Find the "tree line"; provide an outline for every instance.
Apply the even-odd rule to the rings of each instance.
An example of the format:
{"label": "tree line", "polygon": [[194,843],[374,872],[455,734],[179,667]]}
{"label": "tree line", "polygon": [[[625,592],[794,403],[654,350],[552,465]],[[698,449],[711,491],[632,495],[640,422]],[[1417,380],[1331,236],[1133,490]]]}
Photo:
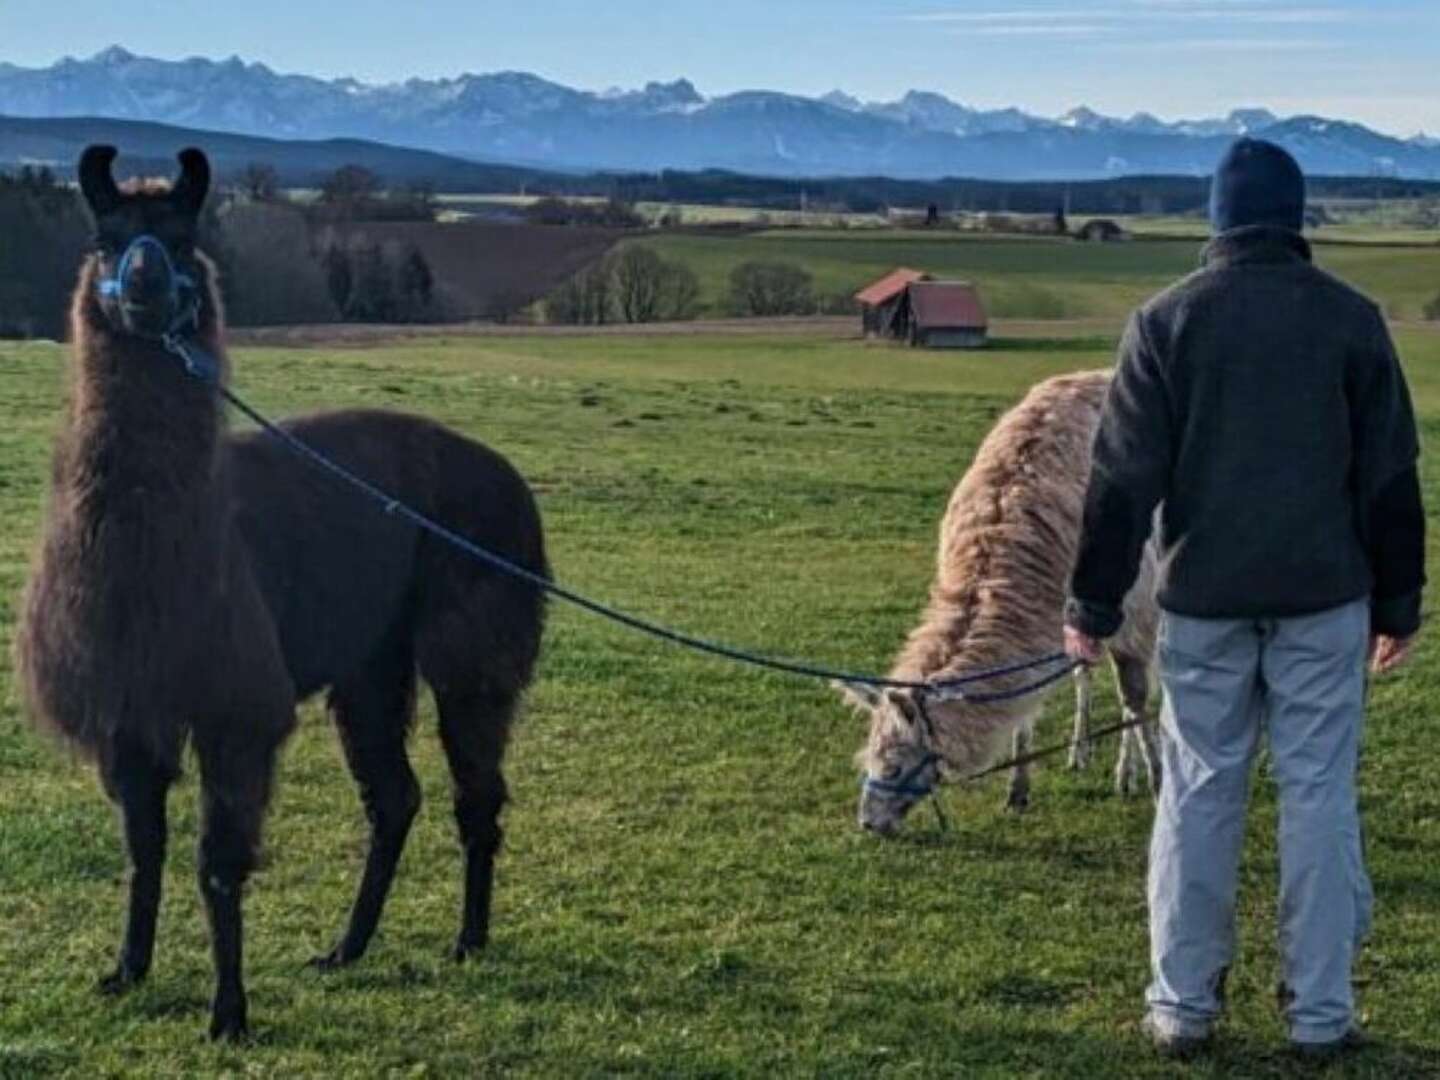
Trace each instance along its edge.
{"label": "tree line", "polygon": [[[544,319],[552,324],[591,325],[690,320],[701,312],[701,285],[695,271],[680,261],[665,259],[647,245],[631,243],[595,262],[554,290],[543,302]],[[812,273],[797,264],[780,261],[749,261],[731,269],[719,313],[740,317],[760,317],[850,313],[854,306],[848,294],[825,297],[816,292]]]}
{"label": "tree line", "polygon": [[[223,281],[228,315],[237,326],[345,321],[418,322],[444,321],[452,315],[446,293],[417,246],[393,240],[379,241],[365,234],[363,223],[378,221],[434,221],[434,193],[420,186],[387,191],[375,174],[359,166],[345,166],[327,178],[313,200],[294,200],[281,191],[274,169],[258,163],[247,168],[206,207],[199,244],[216,263]],[[62,337],[76,269],[91,244],[91,223],[78,193],[48,169],[25,168],[0,178],[0,337]]]}
{"label": "tree line", "polygon": [[[602,193],[622,201],[735,205],[772,210],[820,209],[839,212],[874,213],[891,207],[936,205],[947,211],[1049,214],[1059,205],[1069,213],[1094,216],[1145,214],[1181,215],[1203,212],[1208,203],[1210,176],[1156,175],[1081,181],[1006,181],[949,177],[936,180],[910,180],[882,177],[783,178],[754,176],[720,170],[689,171],[663,170],[657,173],[602,173],[580,178],[568,178],[553,189],[573,194]],[[1413,200],[1440,196],[1440,181],[1381,177],[1307,177],[1310,199]]]}

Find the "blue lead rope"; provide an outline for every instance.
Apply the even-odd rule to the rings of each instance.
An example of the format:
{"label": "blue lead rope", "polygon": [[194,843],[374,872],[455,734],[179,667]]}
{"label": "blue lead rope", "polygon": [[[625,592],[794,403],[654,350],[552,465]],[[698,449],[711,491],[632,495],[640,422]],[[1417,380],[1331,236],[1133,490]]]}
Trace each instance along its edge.
{"label": "blue lead rope", "polygon": [[[838,681],[884,689],[905,689],[955,696],[980,703],[1005,701],[1033,694],[1067,676],[1074,666],[1064,653],[1054,653],[991,669],[980,670],[933,682],[899,679],[839,670],[757,654],[673,630],[595,601],[483,547],[417,511],[369,481],[353,473],[257,411],[219,380],[219,364],[207,351],[175,334],[164,336],[162,345],[181,361],[187,374],[213,385],[224,400],[299,457],[369,497],[387,513],[402,518],[470,556],[550,594],[597,615],[640,632],[697,651],[758,668],[817,679]],[[1004,691],[971,694],[961,692],[964,687],[1008,675],[1060,666],[1020,687]]]}

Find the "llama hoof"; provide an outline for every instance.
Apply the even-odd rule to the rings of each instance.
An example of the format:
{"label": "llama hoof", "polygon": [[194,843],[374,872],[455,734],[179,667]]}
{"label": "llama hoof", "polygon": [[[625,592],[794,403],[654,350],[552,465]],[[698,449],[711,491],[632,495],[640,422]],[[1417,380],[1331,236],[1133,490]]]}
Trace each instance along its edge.
{"label": "llama hoof", "polygon": [[485,940],[473,941],[467,941],[463,939],[457,941],[451,951],[451,958],[458,963],[462,963],[471,957],[477,955],[483,951],[485,946]]}
{"label": "llama hoof", "polygon": [[1139,794],[1141,787],[1141,779],[1137,768],[1130,762],[1122,761],[1117,767],[1114,774],[1114,790],[1116,795],[1127,799]]}
{"label": "llama hoof", "polygon": [[97,993],[107,996],[117,996],[126,992],[145,979],[146,971],[139,969],[133,969],[121,963],[113,972],[100,978],[96,984]]}
{"label": "llama hoof", "polygon": [[243,998],[237,1001],[213,1007],[208,1033],[212,1041],[238,1042],[248,1034],[247,1010],[245,1002]]}
{"label": "llama hoof", "polygon": [[360,956],[347,953],[342,946],[337,946],[326,953],[316,955],[309,960],[307,966],[318,971],[327,972],[338,970],[358,960]]}

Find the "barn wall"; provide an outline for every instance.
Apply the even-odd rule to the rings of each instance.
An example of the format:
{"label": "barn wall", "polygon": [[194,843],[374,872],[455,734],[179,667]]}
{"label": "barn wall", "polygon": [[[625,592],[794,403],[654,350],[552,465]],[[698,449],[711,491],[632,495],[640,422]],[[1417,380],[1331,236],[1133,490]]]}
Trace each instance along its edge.
{"label": "barn wall", "polygon": [[919,343],[925,347],[934,348],[981,348],[987,344],[987,334],[985,330],[971,329],[932,329],[921,332]]}

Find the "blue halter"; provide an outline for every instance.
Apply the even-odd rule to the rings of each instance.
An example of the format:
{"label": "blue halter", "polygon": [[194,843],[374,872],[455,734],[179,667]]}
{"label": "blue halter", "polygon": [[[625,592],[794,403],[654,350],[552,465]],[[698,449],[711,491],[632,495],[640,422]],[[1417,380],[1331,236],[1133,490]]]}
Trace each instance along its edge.
{"label": "blue halter", "polygon": [[167,329],[157,335],[142,334],[127,327],[128,331],[143,337],[155,337],[166,350],[180,359],[190,375],[212,383],[219,377],[219,364],[215,357],[205,350],[185,340],[184,336],[198,328],[201,297],[198,283],[194,277],[178,269],[167,247],[152,234],[140,234],[132,239],[118,258],[113,276],[99,278],[97,290],[101,300],[120,302],[137,253],[146,248],[157,254],[165,270],[167,281],[167,303],[172,315]]}
{"label": "blue halter", "polygon": [[931,749],[935,744],[936,735],[933,721],[929,713],[925,693],[920,693],[914,699],[919,714],[920,722],[929,745],[917,763],[893,780],[886,780],[867,776],[861,781],[864,792],[889,796],[908,795],[918,799],[933,794],[936,785],[934,781],[920,779],[925,770],[934,764],[943,762],[943,756]]}
{"label": "blue halter", "polygon": [[933,793],[935,786],[932,781],[919,779],[928,767],[941,760],[941,756],[931,751],[926,751],[919,761],[894,780],[887,780],[866,776],[862,782],[862,787],[868,793],[877,793],[888,796],[905,795],[921,798]]}

